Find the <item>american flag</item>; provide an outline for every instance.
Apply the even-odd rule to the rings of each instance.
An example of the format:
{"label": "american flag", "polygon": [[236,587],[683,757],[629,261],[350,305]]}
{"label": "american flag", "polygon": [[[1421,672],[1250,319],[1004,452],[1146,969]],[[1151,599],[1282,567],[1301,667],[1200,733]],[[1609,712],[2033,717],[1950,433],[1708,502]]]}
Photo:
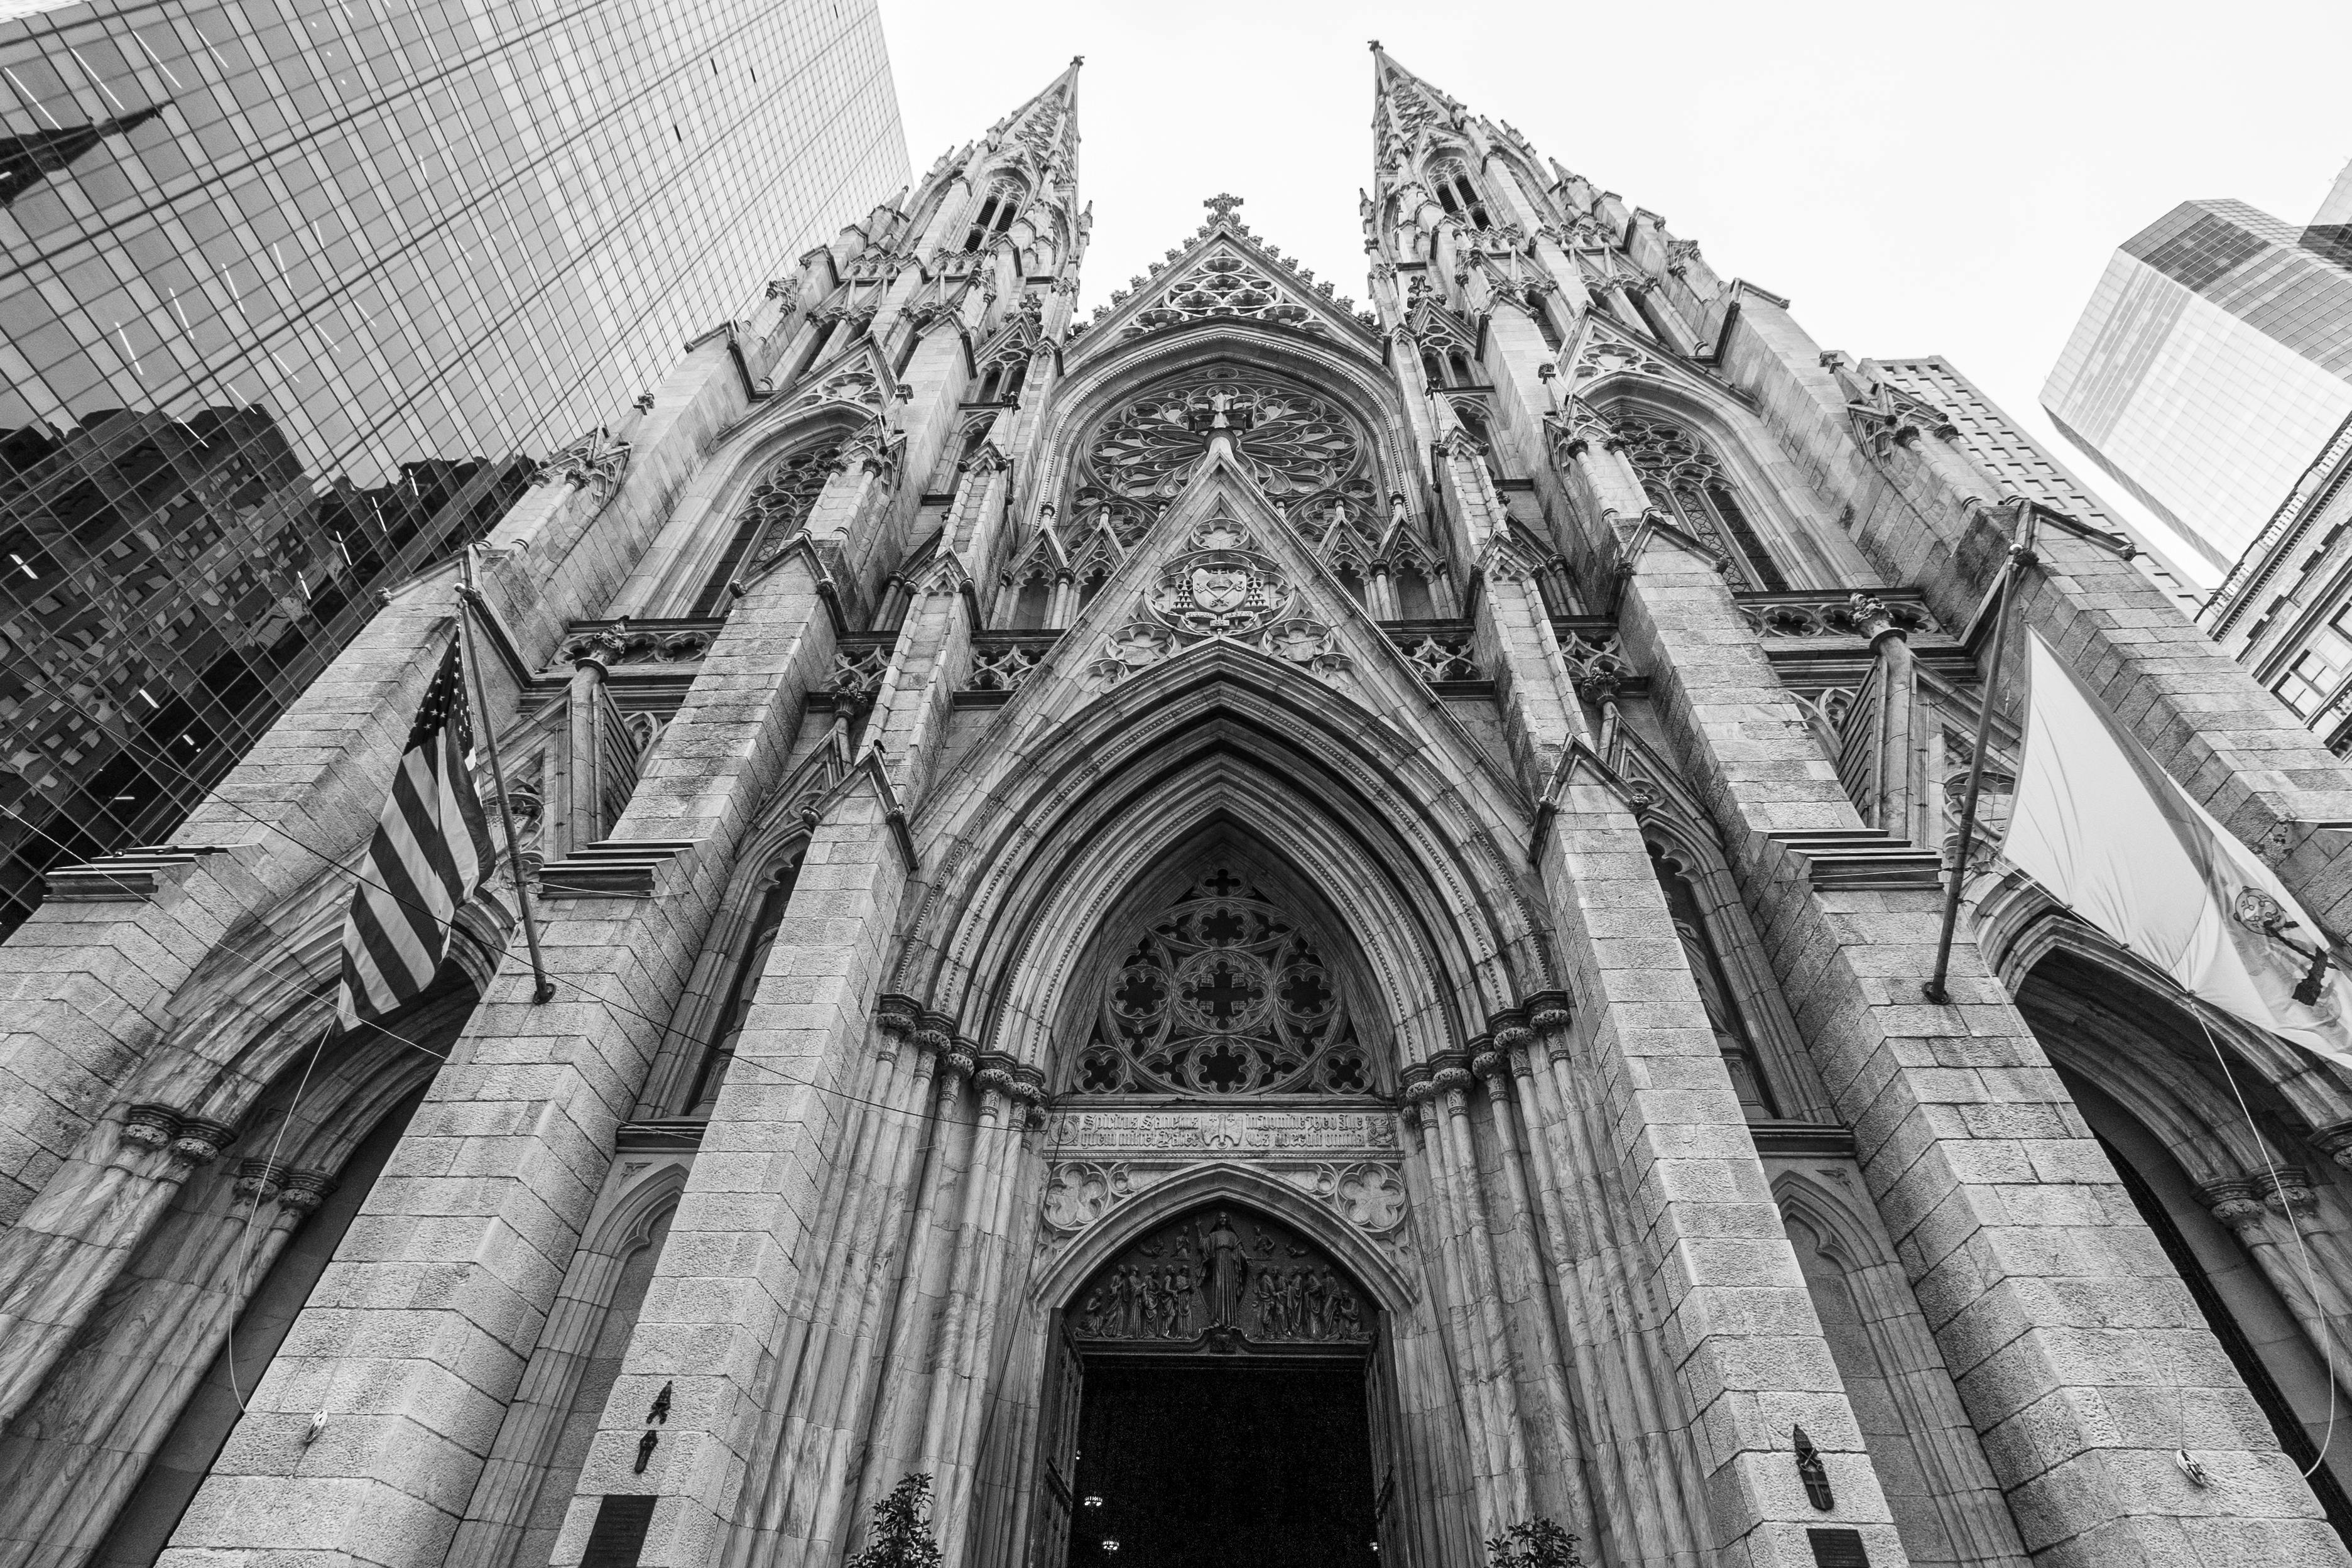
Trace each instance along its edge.
{"label": "american flag", "polygon": [[458,642],[454,637],[412,727],[389,797],[364,858],[344,926],[339,1015],[346,1029],[363,1017],[382,1016],[419,994],[430,984],[446,953],[455,911],[473,896],[490,871],[494,852],[468,766],[472,740]]}

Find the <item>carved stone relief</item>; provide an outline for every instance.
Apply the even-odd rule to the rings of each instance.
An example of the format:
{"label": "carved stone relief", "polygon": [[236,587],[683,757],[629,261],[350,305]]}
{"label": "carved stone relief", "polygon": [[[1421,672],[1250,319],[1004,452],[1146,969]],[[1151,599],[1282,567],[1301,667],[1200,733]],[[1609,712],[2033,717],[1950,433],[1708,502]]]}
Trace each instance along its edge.
{"label": "carved stone relief", "polygon": [[1276,905],[1222,867],[1193,886],[1152,922],[1104,988],[1089,1042],[1077,1057],[1071,1090],[1081,1095],[1161,1092],[1224,1096],[1368,1093],[1374,1088],[1370,1059],[1355,1037],[1344,1000],[1307,937]]}
{"label": "carved stone relief", "polygon": [[1194,531],[1184,552],[1170,561],[1138,602],[1139,616],[1112,629],[1084,674],[1088,684],[1098,692],[1192,644],[1213,637],[1244,639],[1269,655],[1298,665],[1335,684],[1353,668],[1331,626],[1312,617],[1290,615],[1297,589],[1281,565],[1259,550],[1247,531],[1231,520],[1220,516]]}
{"label": "carved stone relief", "polygon": [[1317,1247],[1287,1227],[1244,1209],[1214,1206],[1168,1223],[1129,1246],[1095,1275],[1074,1299],[1068,1326],[1080,1345],[1222,1354],[1369,1344],[1376,1309],[1352,1279]]}

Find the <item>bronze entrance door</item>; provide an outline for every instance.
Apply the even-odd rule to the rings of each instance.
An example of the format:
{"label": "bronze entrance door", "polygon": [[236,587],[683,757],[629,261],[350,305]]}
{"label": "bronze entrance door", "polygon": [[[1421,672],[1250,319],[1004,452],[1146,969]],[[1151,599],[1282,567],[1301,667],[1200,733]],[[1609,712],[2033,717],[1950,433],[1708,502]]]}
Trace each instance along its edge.
{"label": "bronze entrance door", "polygon": [[1049,1458],[1055,1515],[1067,1510],[1066,1552],[1039,1554],[1039,1568],[1371,1568],[1377,1564],[1374,1470],[1367,1376],[1378,1325],[1367,1296],[1322,1251],[1286,1226],[1246,1209],[1207,1207],[1158,1227],[1097,1270],[1062,1312],[1047,1412],[1074,1427]]}

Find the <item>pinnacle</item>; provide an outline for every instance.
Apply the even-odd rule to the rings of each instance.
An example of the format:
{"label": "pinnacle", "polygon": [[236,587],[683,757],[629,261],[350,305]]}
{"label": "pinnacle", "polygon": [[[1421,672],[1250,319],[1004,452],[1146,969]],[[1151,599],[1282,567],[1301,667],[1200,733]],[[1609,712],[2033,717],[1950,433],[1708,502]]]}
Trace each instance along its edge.
{"label": "pinnacle", "polygon": [[1077,106],[1077,76],[1084,63],[1084,56],[1074,56],[1067,67],[1044,89],[997,122],[993,129],[1003,130],[1022,123],[1045,106],[1056,105],[1074,119]]}

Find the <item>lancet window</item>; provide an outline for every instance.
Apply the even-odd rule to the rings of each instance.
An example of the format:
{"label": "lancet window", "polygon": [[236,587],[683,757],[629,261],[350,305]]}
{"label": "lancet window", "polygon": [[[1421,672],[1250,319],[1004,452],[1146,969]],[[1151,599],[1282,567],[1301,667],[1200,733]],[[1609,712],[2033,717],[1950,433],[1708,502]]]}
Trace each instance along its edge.
{"label": "lancet window", "polygon": [[697,617],[721,614],[727,605],[728,585],[747,569],[755,569],[772,559],[803,526],[832,472],[839,447],[835,443],[793,453],[772,463],[754,487],[739,510],[729,543],[689,612]]}
{"label": "lancet window", "polygon": [[1449,216],[1462,218],[1475,228],[1483,229],[1491,226],[1486,207],[1463,163],[1454,160],[1447,160],[1431,169],[1430,180],[1444,211]]}
{"label": "lancet window", "polygon": [[1757,1066],[1753,1040],[1711,932],[1702,903],[1683,863],[1654,843],[1650,847],[1654,870],[1666,899],[1669,913],[1740,1104],[1750,1121],[1771,1120],[1775,1114],[1765,1081]]}
{"label": "lancet window", "polygon": [[1221,867],[1196,882],[1155,919],[1111,972],[1097,1001],[1087,1043],[1078,1055],[1070,1089],[1082,1096],[1139,1093],[1224,1097],[1371,1093],[1376,1088],[1370,1059],[1357,1036],[1345,1001],[1315,942],[1282,910],[1234,871]]}
{"label": "lancet window", "polygon": [[777,936],[797,878],[799,861],[795,858],[769,875],[742,945],[729,973],[729,987],[724,1005],[715,1016],[715,1026],[707,1037],[703,1058],[686,1100],[689,1116],[707,1116],[719,1090]]}
{"label": "lancet window", "polygon": [[1664,420],[1631,415],[1619,416],[1615,427],[1653,504],[1670,514],[1685,531],[1726,556],[1746,588],[1782,591],[1790,585],[1748,514],[1720,461],[1696,437],[1680,426]]}
{"label": "lancet window", "polygon": [[989,187],[962,247],[967,251],[977,250],[989,239],[1006,231],[1019,212],[1025,192],[1019,183],[1008,180],[998,180]]}

